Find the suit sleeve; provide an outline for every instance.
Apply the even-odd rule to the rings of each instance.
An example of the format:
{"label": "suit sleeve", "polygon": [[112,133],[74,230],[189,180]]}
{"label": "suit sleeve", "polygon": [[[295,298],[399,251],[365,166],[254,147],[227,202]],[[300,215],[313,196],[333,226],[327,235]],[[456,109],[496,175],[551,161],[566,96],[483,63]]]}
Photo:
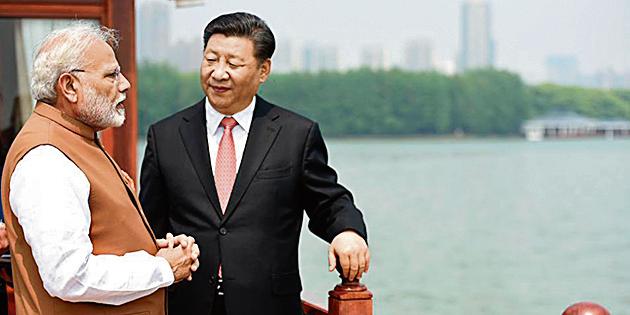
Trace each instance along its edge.
{"label": "suit sleeve", "polygon": [[303,197],[304,207],[310,219],[309,228],[313,233],[326,241],[331,242],[334,237],[345,230],[353,230],[367,241],[367,234],[366,227],[361,213],[354,204],[352,193],[337,182],[337,174],[328,164],[327,150],[318,126],[315,122],[310,129],[306,141],[303,158]]}
{"label": "suit sleeve", "polygon": [[159,166],[158,153],[156,146],[156,137],[153,126],[150,126],[147,138],[147,144],[141,169],[140,188],[140,199],[145,215],[157,238],[162,238],[171,230],[168,218],[169,207],[168,192],[165,186],[164,179]]}

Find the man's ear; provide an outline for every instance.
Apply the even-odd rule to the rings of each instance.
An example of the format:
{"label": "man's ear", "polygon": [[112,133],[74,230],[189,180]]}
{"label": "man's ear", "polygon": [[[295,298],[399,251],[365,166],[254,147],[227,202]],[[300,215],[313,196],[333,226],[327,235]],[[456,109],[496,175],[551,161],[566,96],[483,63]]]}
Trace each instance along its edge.
{"label": "man's ear", "polygon": [[78,102],[78,96],[77,92],[80,82],[79,84],[74,77],[68,73],[63,73],[59,78],[57,82],[58,92],[58,97],[64,97],[68,102],[73,103]]}
{"label": "man's ear", "polygon": [[271,71],[271,59],[269,58],[267,58],[262,64],[260,67],[260,83],[264,83],[267,79]]}

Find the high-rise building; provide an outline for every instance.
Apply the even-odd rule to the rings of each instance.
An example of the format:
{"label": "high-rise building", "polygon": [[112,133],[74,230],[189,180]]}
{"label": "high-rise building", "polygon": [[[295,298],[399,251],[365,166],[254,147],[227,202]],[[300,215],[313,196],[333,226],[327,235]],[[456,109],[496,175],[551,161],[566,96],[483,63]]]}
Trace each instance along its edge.
{"label": "high-rise building", "polygon": [[308,72],[333,71],[339,70],[338,51],[337,47],[328,45],[322,45],[314,43],[308,43],[303,47],[302,54],[301,70]]}
{"label": "high-rise building", "polygon": [[277,42],[276,50],[272,58],[272,68],[274,73],[301,72],[305,72],[316,73],[322,71],[339,71],[339,54],[336,46],[319,44],[314,42],[302,43],[297,43],[294,41],[287,40]]}
{"label": "high-rise building", "polygon": [[597,71],[593,74],[581,76],[581,84],[582,86],[606,89],[630,89],[630,71],[624,72],[626,73],[616,71],[611,68],[606,69]]}
{"label": "high-rise building", "polygon": [[319,50],[317,45],[313,43],[309,43],[304,45],[302,50],[301,59],[301,70],[307,72],[317,72],[319,69]]}
{"label": "high-rise building", "polygon": [[171,3],[166,1],[147,0],[141,3],[138,12],[137,31],[137,44],[138,60],[142,61],[159,62],[167,60],[170,42],[170,23]]}
{"label": "high-rise building", "polygon": [[546,57],[546,62],[547,78],[549,82],[565,85],[576,85],[580,84],[581,78],[577,58],[572,55],[554,55]]}
{"label": "high-rise building", "polygon": [[461,17],[460,52],[458,67],[460,72],[465,71],[470,69],[492,67],[494,63],[494,46],[491,29],[491,11],[488,2],[481,0],[467,0],[462,4]]}
{"label": "high-rise building", "polygon": [[425,39],[417,39],[409,41],[405,44],[404,55],[404,59],[403,68],[407,70],[414,71],[427,71],[433,69],[432,50],[432,46],[430,41]]}
{"label": "high-rise building", "polygon": [[199,71],[201,63],[203,59],[203,52],[204,48],[202,39],[197,37],[187,40],[179,40],[174,44],[169,46],[166,62],[173,66],[182,72],[194,72]]}
{"label": "high-rise building", "polygon": [[339,70],[339,55],[337,47],[330,45],[320,46],[320,69],[324,71],[335,71]]}
{"label": "high-rise building", "polygon": [[298,66],[295,60],[294,45],[292,41],[286,40],[281,41],[279,39],[276,43],[276,48],[272,57],[272,73],[285,73],[297,70]]}
{"label": "high-rise building", "polygon": [[386,59],[386,55],[385,51],[382,46],[375,45],[371,46],[365,46],[362,50],[360,56],[360,66],[369,68],[373,70],[380,70],[387,69],[388,67]]}

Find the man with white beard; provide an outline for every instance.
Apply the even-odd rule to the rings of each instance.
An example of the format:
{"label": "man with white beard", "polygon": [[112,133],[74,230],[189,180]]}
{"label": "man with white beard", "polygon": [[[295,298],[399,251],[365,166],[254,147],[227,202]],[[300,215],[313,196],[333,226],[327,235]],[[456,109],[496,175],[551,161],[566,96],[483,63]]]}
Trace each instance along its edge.
{"label": "man with white beard", "polygon": [[124,99],[130,84],[122,73],[114,53],[118,40],[116,32],[107,28],[82,23],[51,33],[38,48],[34,59],[31,88],[33,96],[37,101],[34,111],[14,141],[8,153],[2,176],[2,204],[11,251],[17,314],[165,314],[166,300],[164,288],[183,279],[191,280],[191,273],[198,268],[199,249],[192,238],[183,235],[158,241],[147,222],[135,192],[134,183],[106,152],[99,141],[97,132],[107,128],[121,126],[125,119]]}

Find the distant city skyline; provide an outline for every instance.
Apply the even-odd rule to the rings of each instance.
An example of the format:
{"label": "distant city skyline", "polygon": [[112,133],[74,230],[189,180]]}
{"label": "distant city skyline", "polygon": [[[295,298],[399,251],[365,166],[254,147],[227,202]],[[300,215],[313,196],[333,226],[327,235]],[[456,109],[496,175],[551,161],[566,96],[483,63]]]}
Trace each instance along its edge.
{"label": "distant city skyline", "polygon": [[422,71],[433,70],[435,67],[433,59],[433,44],[429,39],[419,38],[407,41],[404,48],[403,63],[403,68],[411,70]]}
{"label": "distant city skyline", "polygon": [[[258,15],[268,22],[279,42],[283,40],[298,43],[313,43],[328,47],[336,47],[339,66],[343,69],[359,67],[363,46],[382,46],[392,66],[404,64],[405,45],[414,38],[425,38],[432,43],[433,63],[438,70],[452,68],[457,59],[460,42],[460,11],[463,0],[428,1],[420,0],[413,2],[391,0],[384,4],[353,0],[338,2],[323,0],[316,2],[295,2],[279,0],[270,3],[247,0],[233,0],[229,2],[206,1],[204,6],[174,9],[174,3],[167,1],[172,8],[170,43],[201,40],[202,31],[208,21],[220,14],[237,11],[247,11]],[[590,75],[600,73],[627,74],[630,70],[630,58],[626,56],[630,48],[630,1],[620,0],[561,0],[555,1],[533,0],[525,2],[516,0],[489,0],[492,10],[492,30],[495,43],[495,68],[518,72],[527,82],[538,83],[548,80],[546,62],[550,55],[575,55],[581,73]],[[137,7],[148,1],[166,1],[160,0],[138,0]]]}
{"label": "distant city skyline", "polygon": [[484,68],[492,68],[494,65],[494,45],[492,29],[492,12],[491,7],[488,1],[474,0],[467,0],[461,5],[460,18],[460,37],[457,66],[460,72],[473,69]]}
{"label": "distant city skyline", "polygon": [[580,75],[578,61],[574,55],[549,55],[546,60],[547,76],[548,80],[559,84],[572,85],[578,84]]}
{"label": "distant city skyline", "polygon": [[[139,60],[152,61],[161,61],[166,59],[168,55],[168,50],[170,43],[170,35],[172,32],[170,28],[170,22],[171,8],[170,4],[164,1],[144,1],[138,11],[138,16],[136,20],[138,31],[142,36],[137,38],[136,45]],[[160,38],[160,40],[155,40],[155,38]]]}

